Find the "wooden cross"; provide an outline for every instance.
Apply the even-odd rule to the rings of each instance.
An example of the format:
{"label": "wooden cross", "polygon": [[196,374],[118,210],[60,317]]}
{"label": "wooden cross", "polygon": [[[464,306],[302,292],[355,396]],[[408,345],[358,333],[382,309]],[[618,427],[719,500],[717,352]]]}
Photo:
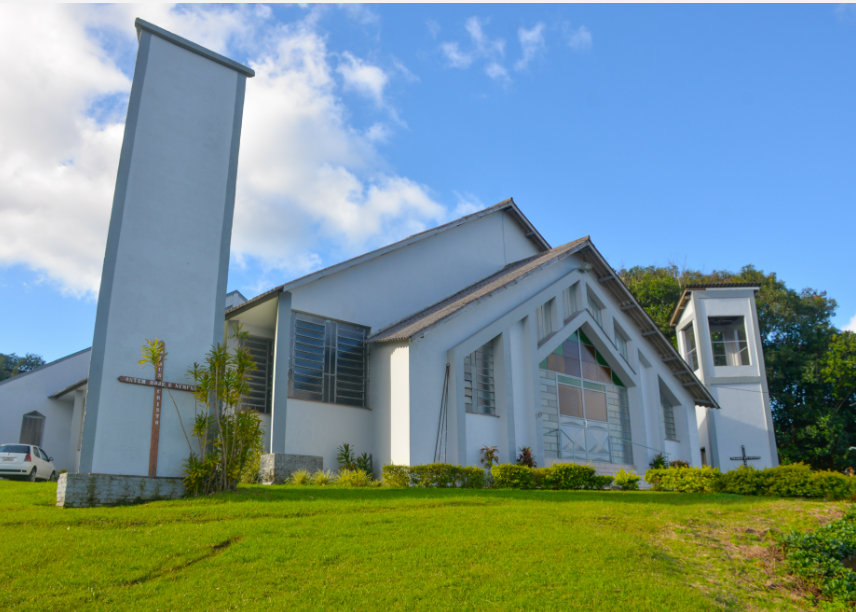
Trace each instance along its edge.
{"label": "wooden cross", "polygon": [[123,376],[117,377],[120,382],[154,387],[154,392],[152,426],[149,467],[149,477],[156,476],[160,424],[161,418],[162,392],[163,388],[192,392],[196,392],[196,387],[192,385],[177,383],[163,382],[163,375],[164,360],[166,352],[161,341],[162,356],[156,369],[155,380]]}
{"label": "wooden cross", "polygon": [[747,456],[745,452],[745,446],[741,444],[741,456],[731,457],[730,459],[734,461],[742,461],[744,466],[744,467],[748,467],[748,461],[753,460],[759,460],[762,458],[759,456]]}

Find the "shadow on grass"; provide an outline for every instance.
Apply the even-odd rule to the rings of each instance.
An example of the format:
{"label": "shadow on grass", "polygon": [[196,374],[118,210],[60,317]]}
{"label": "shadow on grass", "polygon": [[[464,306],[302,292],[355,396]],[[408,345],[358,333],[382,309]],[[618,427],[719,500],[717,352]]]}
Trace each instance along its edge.
{"label": "shadow on grass", "polygon": [[[570,491],[538,490],[413,488],[409,489],[389,488],[350,488],[284,485],[242,485],[237,491],[213,495],[211,499],[236,503],[249,502],[276,502],[306,500],[309,496],[315,500],[346,501],[401,501],[414,500],[437,501],[449,503],[500,500],[530,501],[561,503],[582,502],[609,502],[631,504],[660,505],[686,505],[720,503],[730,504],[748,501],[746,497],[726,494],[704,494],[643,491],[628,492],[618,491]],[[752,498],[752,501],[775,501],[775,498]]]}

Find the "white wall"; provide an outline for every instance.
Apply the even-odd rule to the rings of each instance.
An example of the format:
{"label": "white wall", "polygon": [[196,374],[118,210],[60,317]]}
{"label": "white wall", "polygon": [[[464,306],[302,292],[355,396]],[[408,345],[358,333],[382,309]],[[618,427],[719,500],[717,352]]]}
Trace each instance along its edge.
{"label": "white wall", "polygon": [[460,225],[368,261],[362,264],[320,279],[293,290],[292,309],[369,327],[374,332],[445,298],[501,269],[507,264],[538,253],[536,247],[504,212],[496,212]]}
{"label": "white wall", "polygon": [[[358,455],[366,452],[374,454],[374,436],[372,411],[368,409],[301,400],[289,399],[286,420],[286,450],[290,454],[322,456],[324,469],[338,470],[339,466],[336,459],[338,447],[348,442]],[[375,462],[376,472],[381,467]]]}
{"label": "white wall", "polygon": [[47,399],[51,395],[86,378],[89,366],[90,350],[87,349],[41,367],[29,373],[17,376],[0,383],[0,443],[18,443],[24,414],[36,411],[46,417],[42,446],[43,450],[53,458],[57,469],[74,470],[73,454],[70,445],[71,431],[78,432],[72,421],[74,406],[73,395],[68,401]]}

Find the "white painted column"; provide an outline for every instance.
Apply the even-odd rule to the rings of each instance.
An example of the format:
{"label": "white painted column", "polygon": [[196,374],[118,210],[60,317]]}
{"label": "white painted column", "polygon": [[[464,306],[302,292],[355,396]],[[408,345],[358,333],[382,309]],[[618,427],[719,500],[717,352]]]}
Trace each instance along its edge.
{"label": "white painted column", "polygon": [[274,349],[273,389],[272,396],[270,453],[286,453],[286,432],[289,373],[291,364],[292,330],[291,292],[282,292],[278,296]]}

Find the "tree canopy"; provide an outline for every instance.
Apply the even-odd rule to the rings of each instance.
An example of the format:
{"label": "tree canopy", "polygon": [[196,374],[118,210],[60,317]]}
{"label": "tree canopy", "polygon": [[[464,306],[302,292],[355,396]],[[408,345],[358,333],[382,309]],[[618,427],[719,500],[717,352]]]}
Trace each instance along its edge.
{"label": "tree canopy", "polygon": [[668,324],[685,286],[693,283],[716,282],[750,282],[759,285],[756,301],[778,449],[782,463],[805,462],[816,468],[839,469],[856,464],[856,452],[848,456],[848,447],[856,444],[856,333],[839,330],[830,322],[838,304],[822,291],[807,288],[799,291],[790,288],[773,273],[766,274],[750,265],[742,268],[739,273],[715,271],[708,274],[694,270],[684,270],[673,265],[664,267],[650,266],[619,270],[619,275],[661,330],[677,347],[675,329]]}
{"label": "tree canopy", "polygon": [[30,353],[22,357],[13,353],[7,354],[0,353],[0,381],[5,380],[11,377],[19,374],[28,372],[46,363],[40,356]]}

